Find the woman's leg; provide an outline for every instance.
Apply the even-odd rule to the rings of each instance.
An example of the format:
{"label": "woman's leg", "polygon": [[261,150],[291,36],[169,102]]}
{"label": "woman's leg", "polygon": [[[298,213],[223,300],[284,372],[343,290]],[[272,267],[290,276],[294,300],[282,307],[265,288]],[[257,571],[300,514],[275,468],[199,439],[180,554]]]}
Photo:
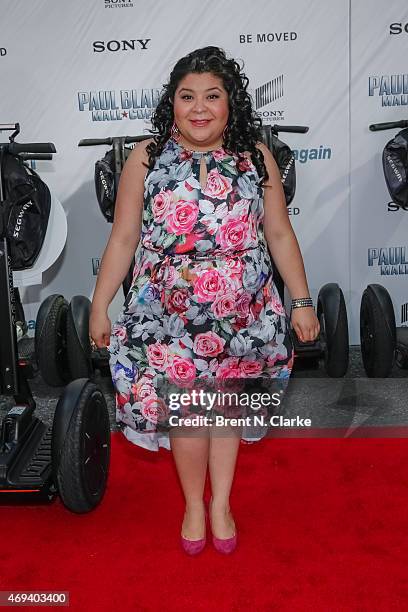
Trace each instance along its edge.
{"label": "woman's leg", "polygon": [[188,539],[193,540],[204,538],[205,533],[205,510],[203,498],[208,462],[209,448],[209,437],[207,428],[195,428],[193,434],[190,427],[184,437],[179,427],[174,434],[170,429],[170,440],[172,452],[186,502],[186,509],[182,527],[182,535]]}
{"label": "woman's leg", "polygon": [[209,470],[211,482],[212,494],[212,500],[210,508],[210,515],[213,534],[218,538],[224,539],[232,537],[235,531],[235,525],[230,511],[229,498],[235,471],[236,462],[241,436],[241,432],[240,428],[229,428],[224,437],[220,437],[221,435],[219,428],[217,428],[216,435],[212,435],[210,439],[209,460]]}

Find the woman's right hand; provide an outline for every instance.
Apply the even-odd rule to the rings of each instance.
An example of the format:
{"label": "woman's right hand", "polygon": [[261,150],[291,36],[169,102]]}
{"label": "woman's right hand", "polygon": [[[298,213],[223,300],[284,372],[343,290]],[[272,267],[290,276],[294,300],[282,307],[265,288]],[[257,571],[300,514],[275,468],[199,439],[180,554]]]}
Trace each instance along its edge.
{"label": "woman's right hand", "polygon": [[111,322],[108,316],[106,311],[97,311],[91,310],[90,318],[89,323],[89,332],[90,338],[92,338],[98,348],[108,347],[110,342],[111,328]]}

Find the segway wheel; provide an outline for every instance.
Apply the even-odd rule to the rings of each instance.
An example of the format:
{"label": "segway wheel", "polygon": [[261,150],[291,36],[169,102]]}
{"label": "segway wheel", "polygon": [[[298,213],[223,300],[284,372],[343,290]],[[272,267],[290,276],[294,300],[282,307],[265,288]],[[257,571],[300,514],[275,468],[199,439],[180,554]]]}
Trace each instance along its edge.
{"label": "segway wheel", "polygon": [[368,377],[384,378],[389,375],[393,365],[396,345],[396,325],[393,305],[388,291],[379,284],[370,284],[363,293],[360,310],[360,339],[363,364]]}
{"label": "segway wheel", "polygon": [[66,388],[58,403],[53,423],[52,440],[52,460],[54,479],[64,505],[70,510],[76,513],[85,513],[94,509],[100,502],[105,492],[110,458],[110,429],[108,409],[103,394],[95,384],[87,379],[79,379],[70,383]]}
{"label": "segway wheel", "polygon": [[89,299],[84,296],[74,296],[69,305],[67,315],[67,356],[70,371],[73,379],[80,378],[87,378],[91,377],[93,372],[91,355],[92,353],[89,337],[89,322],[91,303]]}
{"label": "segway wheel", "polygon": [[317,315],[320,325],[320,339],[323,347],[324,365],[325,370],[329,377],[339,378],[344,376],[347,371],[349,359],[349,341],[347,312],[343,293],[339,286],[335,283],[328,283],[322,287],[318,295],[317,310]]}
{"label": "segway wheel", "polygon": [[68,304],[62,295],[54,294],[45,299],[38,312],[35,330],[35,352],[38,366],[43,379],[48,385],[57,387],[65,385],[70,379],[70,374],[67,360],[66,347],[66,325]]}

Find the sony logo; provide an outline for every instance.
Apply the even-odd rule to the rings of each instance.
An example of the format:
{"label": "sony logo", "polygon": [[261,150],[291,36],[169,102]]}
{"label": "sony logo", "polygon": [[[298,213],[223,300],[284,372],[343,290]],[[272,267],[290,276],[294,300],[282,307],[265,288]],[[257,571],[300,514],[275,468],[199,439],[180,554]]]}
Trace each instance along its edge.
{"label": "sony logo", "polygon": [[128,40],[111,40],[107,42],[105,41],[93,41],[93,52],[99,52],[110,51],[112,52],[134,50],[147,50],[147,45],[152,39],[130,39]]}

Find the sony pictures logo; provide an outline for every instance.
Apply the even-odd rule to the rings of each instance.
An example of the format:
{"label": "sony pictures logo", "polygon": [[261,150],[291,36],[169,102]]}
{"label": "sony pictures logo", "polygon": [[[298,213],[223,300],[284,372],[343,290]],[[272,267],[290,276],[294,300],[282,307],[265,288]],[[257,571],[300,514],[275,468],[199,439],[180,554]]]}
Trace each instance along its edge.
{"label": "sony pictures logo", "polygon": [[107,8],[133,8],[134,4],[132,0],[104,0],[104,7]]}
{"label": "sony pictures logo", "polygon": [[268,107],[284,96],[284,75],[282,74],[264,83],[253,90],[252,94],[256,116],[262,119],[262,123],[274,123],[277,121],[282,121],[285,119],[284,114],[284,110],[270,109]]}

